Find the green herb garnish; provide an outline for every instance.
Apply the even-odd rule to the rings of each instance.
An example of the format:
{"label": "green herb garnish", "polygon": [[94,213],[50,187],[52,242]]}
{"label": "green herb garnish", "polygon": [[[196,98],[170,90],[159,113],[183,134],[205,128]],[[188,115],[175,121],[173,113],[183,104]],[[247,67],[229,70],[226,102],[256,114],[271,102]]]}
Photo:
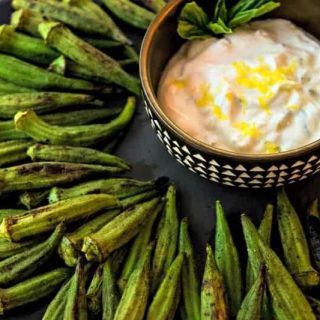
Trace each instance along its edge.
{"label": "green herb garnish", "polygon": [[224,0],[217,0],[212,18],[194,1],[186,4],[182,10],[178,20],[178,34],[183,38],[189,40],[208,38],[214,36],[232,33],[234,28],[235,28],[242,24],[248,23],[253,19],[261,16],[279,7],[281,2],[266,0],[240,0],[232,7],[228,9]]}

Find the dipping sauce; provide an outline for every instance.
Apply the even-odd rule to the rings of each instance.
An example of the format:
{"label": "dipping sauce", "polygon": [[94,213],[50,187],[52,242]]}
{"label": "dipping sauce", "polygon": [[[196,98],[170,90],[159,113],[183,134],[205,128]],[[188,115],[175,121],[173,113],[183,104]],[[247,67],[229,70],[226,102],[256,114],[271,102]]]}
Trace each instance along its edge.
{"label": "dipping sauce", "polygon": [[264,154],[282,152],[308,144],[320,138],[320,43],[316,39],[287,20],[279,19],[272,19],[261,21],[257,21],[239,28],[232,34],[221,39],[213,38],[187,42],[170,61],[163,74],[158,91],[160,105],[171,120],[189,135],[207,144],[221,149],[243,153]]}

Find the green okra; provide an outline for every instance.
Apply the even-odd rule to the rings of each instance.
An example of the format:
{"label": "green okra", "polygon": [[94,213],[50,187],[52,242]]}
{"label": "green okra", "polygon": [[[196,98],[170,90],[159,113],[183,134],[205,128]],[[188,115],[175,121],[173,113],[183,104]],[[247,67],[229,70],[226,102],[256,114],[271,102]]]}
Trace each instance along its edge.
{"label": "green okra", "polygon": [[228,319],[227,296],[224,280],[222,275],[218,270],[212,248],[208,243],[206,246],[206,259],[205,268],[202,281],[201,294],[201,320],[208,320],[215,319],[224,320]]}
{"label": "green okra", "polygon": [[264,267],[262,267],[259,273],[258,277],[254,282],[250,290],[249,290],[242,303],[236,319],[239,320],[252,320],[261,319],[262,315],[263,297],[264,299],[266,285],[265,274],[266,271]]}
{"label": "green okra", "polygon": [[102,320],[113,320],[117,307],[119,303],[119,298],[116,285],[115,279],[115,275],[113,271],[111,262],[107,258],[107,261],[103,264],[102,283]]}
{"label": "green okra", "polygon": [[138,28],[143,29],[147,29],[152,21],[154,20],[155,14],[144,8],[134,3],[129,0],[103,0],[103,4],[118,18],[127,23]]}
{"label": "green okra", "polygon": [[40,23],[39,30],[44,40],[49,46],[53,47],[72,60],[80,65],[86,66],[91,71],[99,77],[125,88],[136,95],[140,95],[140,84],[138,80],[124,71],[118,63],[110,57],[75,35],[66,27],[59,23],[51,22]]}
{"label": "green okra", "polygon": [[84,37],[83,39],[90,44],[98,49],[103,50],[112,48],[121,47],[123,44],[120,42],[113,40],[97,38],[92,38]]}
{"label": "green okra", "polygon": [[[18,141],[19,140],[23,140],[25,141],[29,139],[29,137],[23,132],[19,131],[16,129],[13,121],[9,120],[10,121],[0,121],[0,142],[6,142],[10,141],[13,142],[13,143]],[[24,157],[22,158],[24,159],[26,158]],[[21,156],[22,157],[22,153]]]}
{"label": "green okra", "polygon": [[65,283],[60,289],[54,298],[50,303],[46,310],[45,314],[42,318],[42,320],[59,320],[63,319],[66,303],[67,302],[66,297],[68,293],[72,279],[71,279]]}
{"label": "green okra", "polygon": [[0,89],[1,95],[3,95],[13,93],[20,93],[33,92],[33,90],[29,88],[22,87],[9,82],[2,79],[0,79]]}
{"label": "green okra", "polygon": [[52,203],[63,200],[84,195],[95,193],[100,193],[111,194],[115,195],[120,199],[131,197],[144,192],[152,190],[155,188],[156,184],[154,181],[141,181],[132,179],[124,178],[112,178],[110,179],[106,179],[94,180],[86,182],[81,183],[72,187],[66,188],[61,188],[55,187],[51,189],[49,196],[49,202]]}
{"label": "green okra", "polygon": [[44,42],[40,39],[31,37],[22,33],[16,32],[13,26],[7,25],[2,25],[0,28],[0,52],[12,55],[24,60],[34,63],[48,65],[52,60],[56,59],[59,55],[59,53],[53,49],[46,46]]}
{"label": "green okra", "polygon": [[49,190],[42,190],[40,191],[25,191],[19,196],[19,200],[21,204],[25,206],[28,210],[35,208],[44,203],[47,198],[48,194],[49,194]]}
{"label": "green okra", "polygon": [[4,217],[15,215],[23,214],[26,211],[23,209],[0,209],[0,223],[1,223]]}
{"label": "green okra", "polygon": [[86,293],[88,309],[89,310],[91,314],[97,315],[101,314],[102,308],[102,292],[103,270],[103,264],[99,264],[95,271]]}
{"label": "green okra", "polygon": [[92,104],[101,104],[102,102],[96,100],[93,96],[85,94],[70,93],[52,92],[31,92],[29,93],[21,93],[9,94],[0,96],[0,118],[10,119],[14,117],[17,112],[22,111],[33,110],[39,114],[52,112],[52,111],[63,108],[77,105]]}
{"label": "green okra", "polygon": [[[271,234],[272,230],[273,216],[273,209],[274,211],[273,205],[269,204],[268,204],[265,211],[264,215],[259,227],[258,231],[263,241],[269,246],[270,246]],[[246,291],[248,292],[251,288],[254,282],[255,282],[255,278],[252,272],[250,262],[249,260],[247,264],[246,275]]]}
{"label": "green okra", "polygon": [[177,214],[176,193],[176,189],[172,184],[168,189],[166,196],[166,201],[164,210],[156,236],[155,249],[152,262],[152,292],[156,291],[164,276],[166,272],[169,268],[171,264],[175,257],[177,249],[178,242],[179,224]]}
{"label": "green okra", "polygon": [[79,164],[75,163],[45,162],[36,162],[34,163],[28,163],[16,166],[0,169],[0,192],[5,192],[21,190],[30,190],[50,187],[65,183],[78,181],[94,174],[107,174],[120,172],[123,170],[116,167],[110,167],[98,165]]}
{"label": "green okra", "polygon": [[179,241],[179,253],[184,255],[184,262],[182,266],[181,276],[182,294],[182,300],[183,308],[185,316],[182,318],[185,320],[201,320],[200,303],[200,288],[198,279],[196,271],[196,266],[193,247],[192,244],[188,229],[188,218],[183,218],[180,224]]}
{"label": "green okra", "polygon": [[78,228],[72,232],[64,235],[59,246],[58,251],[60,256],[63,260],[67,266],[75,266],[78,258],[81,252],[81,249],[83,242],[84,237],[88,236],[93,233],[97,232],[120,213],[120,210],[116,209],[114,210],[110,210],[104,213],[100,214],[89,221],[86,222]]}
{"label": "green okra", "polygon": [[116,277],[120,271],[127,254],[127,250],[128,251],[126,247],[122,247],[114,252],[111,256],[110,258],[112,270],[112,271]]}
{"label": "green okra", "polygon": [[[27,149],[32,145],[31,141],[24,140],[18,141],[9,141],[0,143],[0,166],[7,165],[7,164],[16,162],[27,159],[25,156],[26,154]],[[0,130],[1,133],[1,128]],[[1,123],[0,126],[1,127]]]}
{"label": "green okra", "polygon": [[64,313],[63,320],[86,320],[88,317],[87,310],[86,287],[85,289],[86,283],[86,274],[85,265],[83,257],[79,257],[78,261],[74,276],[72,278],[67,294],[66,304]]}
{"label": "green okra", "polygon": [[11,287],[6,289],[0,289],[0,314],[3,314],[10,310],[20,307],[39,300],[50,295],[60,288],[62,283],[68,279],[71,274],[71,270],[67,268],[58,268],[53,270],[34,277],[30,278]]}
{"label": "green okra", "polygon": [[146,201],[156,197],[160,195],[159,194],[158,190],[153,189],[133,196],[131,196],[121,200],[120,202],[123,209],[126,209],[131,207],[135,205]]}
{"label": "green okra", "polygon": [[309,303],[306,298],[289,273],[273,250],[264,243],[253,224],[247,216],[242,215],[241,220],[249,257],[253,272],[257,278],[260,267],[263,263],[266,267],[266,277],[268,292],[270,293],[271,307],[274,319],[316,320]]}
{"label": "green okra", "polygon": [[63,235],[65,229],[63,225],[59,225],[50,237],[45,241],[25,251],[12,256],[4,260],[0,261],[0,287],[7,287],[22,280],[31,275],[47,261],[50,257],[57,247]]}
{"label": "green okra", "polygon": [[297,213],[288,198],[284,190],[278,191],[277,202],[277,215],[280,235],[286,266],[300,287],[307,289],[318,286],[320,282],[320,274],[312,267],[308,244],[303,228]]}
{"label": "green okra", "polygon": [[102,91],[103,88],[84,80],[68,78],[46,70],[8,55],[0,54],[0,78],[20,86],[38,90],[46,90],[53,91],[51,90],[72,91],[80,91],[93,92]]}
{"label": "green okra", "polygon": [[121,131],[115,135],[112,140],[107,143],[103,149],[103,151],[109,153],[113,153],[123,138],[125,134],[125,131]]}
{"label": "green okra", "polygon": [[119,202],[116,197],[109,195],[102,194],[98,195],[88,195],[68,200],[27,211],[23,215],[19,216],[5,217],[0,226],[0,236],[13,241],[18,241],[21,239],[43,233],[53,229],[57,225],[62,222],[68,223],[86,218],[102,210],[105,210],[119,206]]}
{"label": "green okra", "polygon": [[140,204],[139,204],[124,211],[105,226],[99,230],[99,231],[84,238],[83,242],[82,251],[85,254],[88,261],[102,261],[111,253],[127,243],[138,234],[146,222],[147,219],[151,216],[159,202],[159,197]]}
{"label": "green okra", "polygon": [[184,260],[183,255],[179,254],[172,263],[167,272],[160,285],[160,286],[152,300],[147,313],[146,320],[173,320],[177,309],[180,297],[180,278],[182,266]]}
{"label": "green okra", "polygon": [[150,244],[145,251],[141,263],[137,267],[130,277],[130,278],[116,310],[113,320],[140,320],[144,319],[144,316],[147,306],[149,294],[150,280],[150,258],[152,251],[154,245]]}
{"label": "green okra", "polygon": [[224,280],[227,291],[229,309],[232,316],[236,316],[242,301],[242,280],[241,267],[238,252],[233,240],[221,203],[217,200],[216,205],[216,221],[215,244],[215,259],[219,271],[222,275]]}
{"label": "green okra", "polygon": [[166,5],[167,4],[165,0],[140,0],[140,2],[144,4],[144,5],[152,10],[157,13],[161,11]]}
{"label": "green okra", "polygon": [[77,126],[62,127],[48,124],[42,120],[32,111],[22,112],[18,112],[15,117],[15,124],[17,129],[24,132],[38,142],[76,146],[87,146],[94,145],[109,138],[127,126],[134,114],[136,106],[136,101],[134,97],[129,97],[126,105],[121,113],[118,117],[106,124],[96,124]]}
{"label": "green okra", "polygon": [[39,240],[37,239],[20,242],[12,242],[6,239],[0,238],[0,260],[2,260],[13,256],[22,252],[28,251],[30,249],[35,245],[38,244]]}
{"label": "green okra", "polygon": [[161,202],[155,209],[152,215],[146,224],[134,240],[130,247],[128,255],[123,266],[121,275],[117,283],[119,288],[121,292],[123,292],[129,280],[131,275],[140,263],[144,253],[151,239],[152,230],[153,228],[154,222],[158,215],[162,210],[163,206]]}
{"label": "green okra", "polygon": [[52,145],[36,144],[29,147],[27,151],[28,156],[34,161],[45,161],[68,162],[77,163],[94,164],[98,164],[108,166],[114,166],[123,169],[124,171],[130,169],[128,163],[119,157],[102,152],[95,149],[79,147],[64,146],[56,145]]}

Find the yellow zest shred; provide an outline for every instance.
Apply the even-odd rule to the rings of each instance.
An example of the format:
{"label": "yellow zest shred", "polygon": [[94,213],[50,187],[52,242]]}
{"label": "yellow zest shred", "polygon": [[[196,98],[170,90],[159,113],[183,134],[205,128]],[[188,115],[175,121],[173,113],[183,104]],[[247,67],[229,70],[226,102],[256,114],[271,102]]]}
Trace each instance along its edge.
{"label": "yellow zest shred", "polygon": [[174,79],[172,82],[173,85],[179,89],[181,89],[181,90],[185,88],[186,86],[186,81],[184,80]]}
{"label": "yellow zest shred", "polygon": [[213,104],[212,108],[212,112],[215,117],[220,120],[224,120],[222,121],[228,120],[228,118],[226,114],[222,112],[221,108],[217,105]]}
{"label": "yellow zest shred", "polygon": [[267,141],[264,143],[265,151],[268,154],[276,153],[280,152],[280,148],[279,145],[276,144],[269,141]]}
{"label": "yellow zest shred", "polygon": [[214,96],[211,94],[210,89],[210,85],[205,83],[201,85],[199,89],[200,93],[200,99],[199,97],[196,101],[196,105],[200,108],[207,107],[205,106],[211,105],[214,100]]}
{"label": "yellow zest shred", "polygon": [[252,138],[259,138],[261,135],[261,133],[255,124],[250,124],[245,122],[241,122],[233,125],[233,127],[239,130],[243,135],[248,136]]}
{"label": "yellow zest shred", "polygon": [[298,105],[288,105],[287,108],[292,111],[299,111],[300,110],[300,106]]}

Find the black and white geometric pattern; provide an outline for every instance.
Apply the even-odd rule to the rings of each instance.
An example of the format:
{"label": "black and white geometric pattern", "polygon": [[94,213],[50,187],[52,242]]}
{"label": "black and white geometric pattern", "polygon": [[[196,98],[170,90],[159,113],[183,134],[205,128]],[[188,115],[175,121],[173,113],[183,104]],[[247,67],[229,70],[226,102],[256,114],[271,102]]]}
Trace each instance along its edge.
{"label": "black and white geometric pattern", "polygon": [[274,163],[259,165],[255,165],[237,162],[228,163],[226,159],[208,158],[208,154],[204,154],[187,145],[179,139],[175,139],[174,135],[165,129],[155,117],[145,101],[146,111],[150,118],[152,127],[160,140],[165,146],[168,152],[181,164],[186,167],[191,171],[201,176],[214,182],[234,187],[249,188],[264,188],[279,187],[301,181],[320,171],[320,154],[312,154],[307,156],[302,160],[294,160],[283,163]]}

